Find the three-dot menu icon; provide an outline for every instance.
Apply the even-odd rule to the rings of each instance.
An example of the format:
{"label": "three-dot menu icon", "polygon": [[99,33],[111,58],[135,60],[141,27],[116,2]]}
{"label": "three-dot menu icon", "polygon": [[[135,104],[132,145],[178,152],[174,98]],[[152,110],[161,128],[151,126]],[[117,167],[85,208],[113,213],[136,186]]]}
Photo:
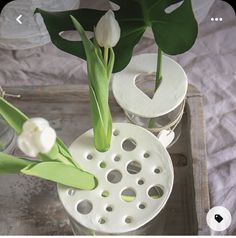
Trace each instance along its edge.
{"label": "three-dot menu icon", "polygon": [[216,22],[220,21],[221,23],[223,20],[223,18],[222,17],[218,18],[219,17],[213,18],[212,16],[211,20],[212,22],[216,21]]}

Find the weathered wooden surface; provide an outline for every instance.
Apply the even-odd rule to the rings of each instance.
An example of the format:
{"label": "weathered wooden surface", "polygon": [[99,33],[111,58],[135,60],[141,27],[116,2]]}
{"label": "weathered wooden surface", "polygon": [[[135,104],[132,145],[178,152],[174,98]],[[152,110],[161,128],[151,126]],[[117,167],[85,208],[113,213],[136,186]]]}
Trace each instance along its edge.
{"label": "weathered wooden surface", "polygon": [[[194,87],[190,86],[188,92],[188,96],[186,109],[183,120],[183,124],[181,136],[176,144],[169,150],[173,161],[175,173],[175,179],[173,191],[169,200],[163,211],[154,221],[154,228],[150,230],[150,234],[188,235],[195,234],[209,234],[209,229],[207,228],[205,216],[209,208],[209,202],[206,161],[204,130],[204,123],[202,103],[202,98],[200,94]],[[45,181],[32,177],[27,177],[23,175],[9,175],[0,177],[0,235],[70,235],[72,233],[69,223],[62,206],[59,201],[54,183]],[[57,87],[59,86],[37,87],[11,88],[5,89],[11,93],[21,94],[21,99],[10,99],[11,102],[25,112],[29,117],[42,116],[48,119],[57,131],[59,136],[69,145],[74,139],[87,130],[91,128],[90,113],[88,97],[88,87],[74,86]],[[110,102],[113,117],[115,122],[127,121],[121,109],[116,103],[112,95]],[[16,149],[13,153],[18,154],[21,153]],[[161,224],[162,228],[158,228],[158,224]]]}

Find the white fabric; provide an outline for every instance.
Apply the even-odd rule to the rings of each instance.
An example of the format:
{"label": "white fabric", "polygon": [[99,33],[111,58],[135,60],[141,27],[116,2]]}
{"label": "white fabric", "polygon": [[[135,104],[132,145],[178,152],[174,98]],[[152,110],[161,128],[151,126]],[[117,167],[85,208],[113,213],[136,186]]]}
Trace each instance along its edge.
{"label": "white fabric", "polygon": [[[175,57],[179,63],[183,66],[187,73],[190,82],[198,87],[204,97],[204,103],[206,126],[206,136],[208,163],[209,186],[211,202],[211,206],[224,206],[231,212],[232,218],[232,224],[226,231],[214,233],[216,234],[227,234],[236,235],[236,138],[236,75],[235,71],[236,67],[236,24],[235,13],[232,7],[224,1],[216,1],[202,25],[200,25],[200,30],[197,42],[191,50],[186,54]],[[211,22],[211,17],[222,17],[224,22]]]}
{"label": "white fabric", "polygon": [[208,14],[209,11],[211,7],[215,1],[216,0],[192,0],[192,5],[196,19],[197,19],[198,23],[202,23]]}
{"label": "white fabric", "polygon": [[[196,43],[190,51],[184,54],[174,57],[182,66],[185,70],[188,76],[189,82],[197,86],[204,96],[204,103],[206,126],[207,153],[208,159],[209,185],[211,202],[211,206],[215,206],[220,205],[228,208],[232,216],[232,224],[228,230],[220,234],[236,234],[236,131],[236,27],[235,14],[231,6],[223,1],[217,0],[211,8],[209,13],[200,26],[198,38]],[[17,51],[0,50],[0,83],[4,86],[40,85],[57,84],[87,84],[86,73],[86,66],[83,61],[58,50],[51,43],[47,45],[29,50]],[[136,48],[134,53],[151,52],[156,52],[156,48],[152,39],[144,38]],[[223,22],[211,22],[211,17],[223,17]]]}
{"label": "white fabric", "polygon": [[[0,48],[18,50],[23,49],[27,49],[43,45],[50,42],[50,38],[42,18],[39,14],[34,14],[35,8],[41,8],[45,10],[52,11],[60,11],[78,8],[79,6],[80,0],[41,0],[14,0],[7,4],[3,9],[1,13],[0,20]],[[21,15],[23,16],[19,20],[23,23],[19,24],[16,20],[16,18]]]}

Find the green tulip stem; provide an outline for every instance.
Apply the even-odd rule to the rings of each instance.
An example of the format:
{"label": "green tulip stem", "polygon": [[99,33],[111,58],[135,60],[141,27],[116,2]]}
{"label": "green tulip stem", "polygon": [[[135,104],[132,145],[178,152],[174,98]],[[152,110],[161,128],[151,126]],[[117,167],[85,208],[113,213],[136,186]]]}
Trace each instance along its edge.
{"label": "green tulip stem", "polygon": [[162,80],[162,63],[163,53],[161,49],[160,50],[160,46],[158,49],[157,62],[156,78],[155,87],[155,93],[156,91],[160,85]]}
{"label": "green tulip stem", "polygon": [[[154,94],[159,87],[161,83],[162,79],[162,65],[163,53],[161,49],[160,50],[160,46],[158,49],[157,60],[157,67],[156,74],[155,89]],[[153,128],[155,124],[155,118],[151,118],[148,125],[148,128]]]}
{"label": "green tulip stem", "polygon": [[109,48],[104,47],[104,60],[106,67],[108,63],[108,62]]}

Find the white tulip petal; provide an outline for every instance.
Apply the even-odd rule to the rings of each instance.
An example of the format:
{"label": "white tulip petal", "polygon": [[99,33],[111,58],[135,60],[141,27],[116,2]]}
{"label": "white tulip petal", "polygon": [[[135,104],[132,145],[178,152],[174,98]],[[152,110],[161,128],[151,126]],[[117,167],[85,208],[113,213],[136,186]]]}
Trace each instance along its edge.
{"label": "white tulip petal", "polygon": [[29,131],[40,130],[44,129],[44,128],[49,126],[49,125],[48,121],[43,118],[32,118],[30,119],[24,123],[23,127],[23,131]]}
{"label": "white tulip petal", "polygon": [[38,147],[39,148],[41,153],[48,153],[52,148],[56,140],[56,134],[55,130],[49,127],[47,128],[45,128],[39,135],[37,139]]}
{"label": "white tulip petal", "polygon": [[114,47],[118,42],[120,38],[120,27],[118,23],[115,18],[114,12],[111,10],[109,10],[104,16],[103,15],[97,24],[97,25],[95,29],[95,36],[98,43],[101,47],[110,48]]}
{"label": "white tulip petal", "polygon": [[33,123],[29,120],[27,121],[23,124],[23,131],[34,131],[35,129],[36,128],[34,123]]}
{"label": "white tulip petal", "polygon": [[32,145],[28,139],[24,134],[22,134],[18,137],[17,142],[18,146],[22,152],[23,152],[28,156],[32,157],[36,157],[37,156],[39,152],[36,147],[32,146]]}
{"label": "white tulip petal", "polygon": [[18,140],[18,145],[21,150],[27,155],[33,157],[37,156],[40,153],[48,153],[52,148],[55,143],[56,139],[56,133],[54,129],[50,127],[49,122],[46,120],[42,118],[32,118],[30,119],[24,123],[23,128],[23,132],[19,136],[17,142]]}

